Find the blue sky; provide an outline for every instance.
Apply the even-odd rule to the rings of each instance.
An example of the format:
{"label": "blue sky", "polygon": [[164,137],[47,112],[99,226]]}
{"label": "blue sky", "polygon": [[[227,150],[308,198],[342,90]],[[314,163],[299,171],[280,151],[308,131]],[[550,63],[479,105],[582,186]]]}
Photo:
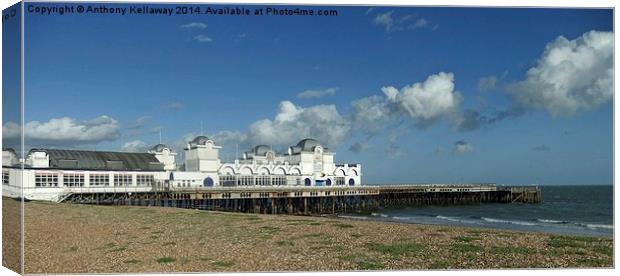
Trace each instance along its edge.
{"label": "blue sky", "polygon": [[[157,128],[161,127],[165,143],[180,149],[183,139],[202,132],[224,145],[223,157],[233,157],[236,143],[243,150],[255,143],[269,143],[279,150],[309,135],[319,138],[335,153],[337,161],[363,163],[365,183],[450,182],[495,182],[503,184],[612,184],[613,141],[611,88],[605,74],[610,68],[609,49],[594,47],[612,33],[612,10],[436,8],[360,7],[327,7],[338,11],[338,17],[321,17],[177,15],[173,16],[115,15],[26,15],[25,61],[26,123],[35,121],[29,146],[68,147],[115,150],[140,150],[159,141]],[[358,101],[373,97],[372,106],[381,106],[380,119],[369,121]],[[571,69],[551,63],[558,58],[574,64],[592,64],[583,68]],[[464,123],[465,114],[475,114],[469,124]],[[556,83],[539,80],[537,76],[547,76]],[[396,96],[390,98],[386,88],[391,86]],[[285,134],[270,135],[270,131],[287,130]],[[587,55],[579,50],[597,48]],[[499,115],[505,111],[515,111],[506,116]],[[573,55],[561,50],[574,49]]]}

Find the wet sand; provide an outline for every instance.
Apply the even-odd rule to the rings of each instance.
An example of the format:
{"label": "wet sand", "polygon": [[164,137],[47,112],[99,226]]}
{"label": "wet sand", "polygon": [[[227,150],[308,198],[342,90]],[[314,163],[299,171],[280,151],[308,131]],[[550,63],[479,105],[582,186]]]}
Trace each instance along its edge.
{"label": "wet sand", "polygon": [[[457,269],[510,268],[609,267],[613,265],[612,239],[532,233],[487,229],[481,229],[316,217],[227,213],[157,207],[101,206],[62,204],[43,202],[27,202],[25,206],[25,273],[203,272],[222,271],[313,271],[380,270]],[[3,197],[3,208],[19,208],[18,202]]]}

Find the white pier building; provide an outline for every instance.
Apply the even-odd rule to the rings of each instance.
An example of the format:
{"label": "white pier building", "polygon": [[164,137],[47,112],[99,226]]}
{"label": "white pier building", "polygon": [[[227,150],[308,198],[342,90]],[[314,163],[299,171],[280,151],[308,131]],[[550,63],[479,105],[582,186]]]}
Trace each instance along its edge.
{"label": "white pier building", "polygon": [[186,145],[184,163],[178,164],[176,158],[177,154],[164,144],[158,144],[145,153],[138,153],[48,149],[33,149],[29,151],[23,163],[23,172],[17,154],[11,149],[3,149],[2,167],[3,173],[3,195],[14,197],[22,196],[27,199],[56,201],[69,194],[76,193],[121,193],[144,192],[159,190],[171,190],[208,189],[214,187],[258,187],[289,186],[314,187],[339,186],[348,187],[361,185],[361,164],[334,164],[334,154],[314,139],[305,139],[293,146],[289,147],[286,153],[278,154],[270,146],[260,145],[243,154],[243,158],[230,163],[222,162],[219,156],[219,147],[207,136],[198,136]]}

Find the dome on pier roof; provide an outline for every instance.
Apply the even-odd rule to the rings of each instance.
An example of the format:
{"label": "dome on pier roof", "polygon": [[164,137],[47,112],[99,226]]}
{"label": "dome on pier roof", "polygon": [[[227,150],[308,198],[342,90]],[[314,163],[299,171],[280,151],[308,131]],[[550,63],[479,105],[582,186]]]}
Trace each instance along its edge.
{"label": "dome on pier roof", "polygon": [[306,138],[297,143],[297,145],[295,145],[301,149],[301,151],[314,151],[315,147],[320,146],[322,145],[316,140],[311,138]]}
{"label": "dome on pier roof", "polygon": [[162,144],[158,144],[154,146],[149,150],[152,151],[157,152],[161,152],[165,149],[169,149],[166,145]]}
{"label": "dome on pier roof", "polygon": [[207,141],[211,140],[211,139],[205,136],[197,136],[197,137],[193,139],[190,143],[196,145],[206,145]]}
{"label": "dome on pier roof", "polygon": [[267,152],[272,151],[271,147],[267,145],[258,145],[254,147],[253,152],[255,155],[259,156],[263,156],[267,154]]}

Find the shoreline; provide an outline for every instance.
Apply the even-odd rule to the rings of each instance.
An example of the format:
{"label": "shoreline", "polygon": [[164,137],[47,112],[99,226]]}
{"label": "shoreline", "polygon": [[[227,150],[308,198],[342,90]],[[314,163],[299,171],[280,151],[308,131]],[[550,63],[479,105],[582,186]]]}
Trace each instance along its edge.
{"label": "shoreline", "polygon": [[409,219],[401,219],[385,217],[377,217],[373,215],[349,214],[342,215],[336,215],[335,218],[365,221],[374,221],[390,223],[397,223],[417,225],[440,226],[473,229],[485,229],[503,231],[510,231],[528,233],[552,234],[558,235],[591,237],[608,238],[613,238],[613,227],[611,233],[595,232],[578,232],[574,231],[558,232],[550,231],[552,230],[535,229],[523,227],[522,228],[505,226],[506,227],[502,227],[480,224],[468,224],[450,223],[446,222],[444,223],[424,222],[416,221]]}
{"label": "shoreline", "polygon": [[[429,269],[539,268],[613,267],[613,239],[575,236],[568,236],[485,228],[471,228],[327,217],[231,213],[162,207],[110,206],[63,204],[30,201],[25,204],[25,273],[124,273],[147,272],[193,272],[306,271],[410,270]],[[9,211],[18,207],[17,201],[3,198],[3,209]]]}

